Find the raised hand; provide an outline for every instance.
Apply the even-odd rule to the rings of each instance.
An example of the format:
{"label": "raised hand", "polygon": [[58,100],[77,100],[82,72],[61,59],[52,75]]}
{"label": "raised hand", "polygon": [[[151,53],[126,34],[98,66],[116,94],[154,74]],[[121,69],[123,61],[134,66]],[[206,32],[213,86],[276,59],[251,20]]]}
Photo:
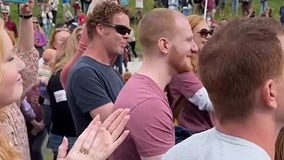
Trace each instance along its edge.
{"label": "raised hand", "polygon": [[32,13],[32,12],[34,5],[34,0],[29,0],[28,3],[22,4],[20,4],[20,14],[23,15],[31,15]]}

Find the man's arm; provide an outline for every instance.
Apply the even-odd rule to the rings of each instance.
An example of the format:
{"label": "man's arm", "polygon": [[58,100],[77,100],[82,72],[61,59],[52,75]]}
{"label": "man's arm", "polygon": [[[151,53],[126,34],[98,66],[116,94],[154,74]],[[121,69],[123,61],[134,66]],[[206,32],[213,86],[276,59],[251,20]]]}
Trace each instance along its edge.
{"label": "man's arm", "polygon": [[91,110],[90,113],[91,117],[94,118],[99,114],[100,116],[101,121],[104,122],[112,112],[113,110],[113,104],[114,103],[110,102],[106,104],[98,107],[96,107],[96,109]]}
{"label": "man's arm", "polygon": [[214,109],[206,89],[203,87],[199,89],[193,96],[188,98],[189,101],[198,107],[199,110],[206,111],[214,111]]}
{"label": "man's arm", "polygon": [[99,114],[100,114],[102,122],[103,121],[112,113],[113,105],[111,98],[109,96],[103,83],[95,72],[95,71],[90,68],[84,67],[86,68],[81,68],[74,73],[73,78],[69,80],[72,85],[72,91],[74,95],[76,104],[76,106],[78,106],[82,113],[89,113],[92,118]]}
{"label": "man's arm", "polygon": [[210,100],[206,89],[204,88],[202,83],[193,72],[187,72],[189,73],[184,73],[180,75],[174,79],[174,83],[177,84],[177,85],[176,89],[189,101],[198,107],[199,110],[206,111],[212,111],[214,110],[212,104]]}

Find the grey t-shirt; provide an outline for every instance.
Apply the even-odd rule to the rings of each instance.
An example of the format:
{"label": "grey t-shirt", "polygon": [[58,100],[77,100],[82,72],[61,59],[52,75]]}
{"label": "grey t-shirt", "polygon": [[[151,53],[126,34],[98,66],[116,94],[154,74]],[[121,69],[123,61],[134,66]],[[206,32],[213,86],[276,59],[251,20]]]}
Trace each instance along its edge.
{"label": "grey t-shirt", "polygon": [[71,70],[68,76],[66,92],[67,96],[67,100],[71,111],[77,135],[81,134],[91,121],[92,119],[89,112],[97,108],[110,102],[114,103],[118,95],[124,84],[123,80],[117,71],[113,69],[113,67],[102,64],[93,59],[86,56],[82,56],[74,66]]}
{"label": "grey t-shirt", "polygon": [[269,156],[262,148],[255,144],[251,142],[244,139],[239,138],[224,134],[218,131],[214,128],[197,134],[192,136],[175,146],[170,149],[164,156],[161,160],[272,160]]}

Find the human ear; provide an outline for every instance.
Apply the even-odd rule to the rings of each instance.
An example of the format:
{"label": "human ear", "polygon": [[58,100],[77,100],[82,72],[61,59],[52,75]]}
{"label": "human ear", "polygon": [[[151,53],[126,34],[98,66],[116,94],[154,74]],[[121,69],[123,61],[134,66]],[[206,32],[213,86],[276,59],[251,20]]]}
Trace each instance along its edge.
{"label": "human ear", "polygon": [[262,88],[262,97],[264,101],[265,105],[271,108],[275,109],[277,108],[276,93],[277,92],[276,87],[275,81],[271,79],[270,79],[266,81],[265,82]]}
{"label": "human ear", "polygon": [[168,53],[169,49],[169,45],[170,45],[168,40],[165,38],[160,38],[158,41],[158,46],[161,52],[164,53]]}
{"label": "human ear", "polygon": [[93,30],[93,35],[97,34],[102,36],[103,34],[104,36],[104,27],[100,24],[98,24],[95,28],[94,32]]}

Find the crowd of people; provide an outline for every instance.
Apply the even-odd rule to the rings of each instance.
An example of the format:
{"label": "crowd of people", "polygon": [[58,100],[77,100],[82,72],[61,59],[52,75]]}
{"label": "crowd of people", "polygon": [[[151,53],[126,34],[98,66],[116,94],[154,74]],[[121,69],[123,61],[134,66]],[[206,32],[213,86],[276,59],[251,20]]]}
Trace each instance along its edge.
{"label": "crowd of people", "polygon": [[[191,14],[193,13],[198,14],[204,13],[205,8],[207,10],[209,15],[213,17],[217,12],[219,16],[224,17],[229,16],[229,15],[226,15],[226,6],[230,6],[227,8],[230,8],[230,16],[234,16],[238,16],[239,14],[239,8],[241,9],[242,15],[243,16],[249,15],[252,9],[255,12],[253,5],[253,0],[155,0],[155,4],[161,4],[156,6],[162,7],[169,8],[177,10],[182,11],[182,13],[186,15]],[[264,14],[267,8],[270,9],[268,6],[268,0],[259,0],[259,14],[260,16]]]}
{"label": "crowd of people", "polygon": [[[49,34],[39,23],[39,18],[33,15],[34,1],[30,0],[28,3],[19,5],[20,28],[11,30],[6,25],[8,17],[8,26],[15,26],[9,19],[9,9],[2,7],[3,18],[0,22],[0,160],[43,160],[42,148],[44,140],[48,137],[47,148],[52,150],[54,160],[166,160],[224,160],[231,159],[284,160],[284,108],[284,30],[281,23],[269,16],[259,17],[246,16],[218,23],[209,21],[199,14],[185,15],[171,7],[154,9],[145,14],[138,24],[137,39],[141,44],[142,66],[133,74],[125,74],[115,66],[121,57],[130,59],[132,53],[137,57],[135,50],[136,37],[130,23],[130,13],[126,1],[108,0],[94,0],[84,6],[89,8],[84,22],[71,28],[66,26],[55,27],[48,40]],[[56,23],[56,9],[48,9],[48,23]],[[64,1],[65,10],[68,11],[70,1]]]}

